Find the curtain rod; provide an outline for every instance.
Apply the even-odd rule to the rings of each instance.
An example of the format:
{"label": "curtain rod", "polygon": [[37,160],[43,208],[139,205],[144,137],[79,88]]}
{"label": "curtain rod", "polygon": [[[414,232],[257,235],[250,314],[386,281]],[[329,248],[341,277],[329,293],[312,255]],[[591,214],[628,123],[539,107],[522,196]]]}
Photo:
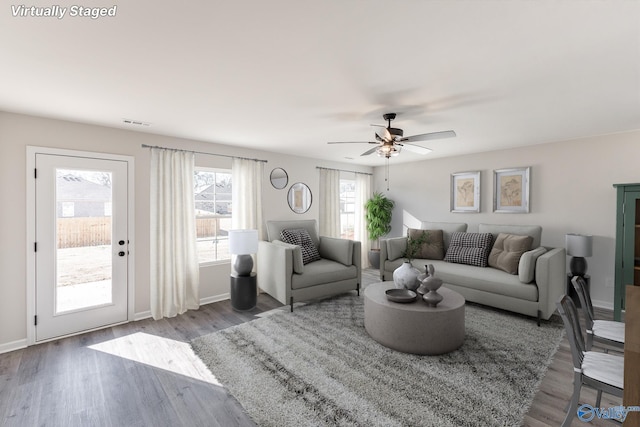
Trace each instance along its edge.
{"label": "curtain rod", "polygon": [[245,160],[250,160],[258,162],[262,162],[267,163],[268,161],[266,160],[236,156],[220,154],[204,152],[189,150],[178,149],[158,146],[153,146],[145,144],[142,144],[141,147],[146,148],[155,148],[176,151],[183,151],[190,152],[196,154],[209,155],[222,157],[242,159]]}
{"label": "curtain rod", "polygon": [[343,172],[349,172],[357,174],[370,175],[370,176],[374,175],[372,173],[360,172],[356,171],[339,169],[322,167],[317,166],[316,168],[318,169],[333,170]]}

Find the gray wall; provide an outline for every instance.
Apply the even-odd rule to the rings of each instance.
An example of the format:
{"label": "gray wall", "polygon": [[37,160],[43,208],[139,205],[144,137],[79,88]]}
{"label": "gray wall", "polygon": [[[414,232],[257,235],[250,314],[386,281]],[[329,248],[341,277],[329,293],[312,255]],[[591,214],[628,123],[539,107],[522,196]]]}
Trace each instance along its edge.
{"label": "gray wall", "polygon": [[[640,182],[640,132],[637,131],[534,146],[402,164],[390,162],[390,190],[386,192],[383,167],[374,168],[374,188],[385,193],[396,202],[391,235],[402,235],[403,221],[409,223],[412,217],[419,220],[457,222],[469,223],[469,231],[477,231],[478,223],[503,224],[534,224],[543,226],[542,244],[546,246],[564,246],[565,233],[593,234],[594,238],[593,256],[587,259],[594,304],[612,308],[613,298],[615,221],[616,205],[614,183]],[[493,213],[493,170],[499,168],[531,166],[531,193],[530,198],[531,214]],[[481,213],[450,213],[450,175],[457,172],[481,170]]]}
{"label": "gray wall", "polygon": [[[26,242],[26,146],[35,146],[62,148],[133,156],[135,164],[135,238],[136,243],[135,288],[135,317],[144,317],[149,311],[149,158],[149,150],[140,146],[144,144],[178,148],[190,150],[266,159],[263,194],[265,198],[264,219],[317,218],[319,210],[317,201],[319,178],[317,166],[372,172],[371,168],[315,160],[261,151],[131,131],[9,113],[0,112],[0,196],[4,201],[0,224],[0,236],[4,242],[0,247],[0,352],[25,344],[27,323],[26,314],[26,254],[28,242]],[[311,209],[306,214],[295,214],[289,209],[286,197],[288,189],[276,190],[269,183],[268,178],[271,168],[282,167],[289,173],[289,185],[300,180],[310,186],[314,199]],[[206,302],[226,297],[229,291],[230,263],[201,268],[200,298]],[[221,157],[197,155],[196,166],[231,168],[231,159]]]}

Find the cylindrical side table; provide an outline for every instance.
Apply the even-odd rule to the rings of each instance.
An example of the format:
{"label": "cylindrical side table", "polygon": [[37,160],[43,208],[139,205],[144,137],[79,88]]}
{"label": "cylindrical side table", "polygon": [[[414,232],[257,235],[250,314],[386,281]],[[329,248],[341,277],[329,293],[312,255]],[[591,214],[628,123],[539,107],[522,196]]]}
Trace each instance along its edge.
{"label": "cylindrical side table", "polygon": [[231,304],[233,309],[239,311],[247,311],[255,308],[257,299],[257,282],[256,273],[252,273],[248,276],[239,276],[233,273],[230,277],[230,290]]}

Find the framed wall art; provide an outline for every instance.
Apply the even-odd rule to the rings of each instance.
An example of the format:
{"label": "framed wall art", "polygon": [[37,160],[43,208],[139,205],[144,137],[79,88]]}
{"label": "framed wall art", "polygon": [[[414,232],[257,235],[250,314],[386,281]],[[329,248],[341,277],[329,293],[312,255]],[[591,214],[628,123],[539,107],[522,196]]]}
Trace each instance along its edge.
{"label": "framed wall art", "polygon": [[451,174],[451,212],[458,212],[475,213],[480,212],[480,171],[475,171],[471,172],[462,172]]}
{"label": "framed wall art", "polygon": [[519,168],[513,168],[494,170],[494,212],[501,213],[528,213],[530,210],[529,202],[530,186],[530,167],[523,167]]}

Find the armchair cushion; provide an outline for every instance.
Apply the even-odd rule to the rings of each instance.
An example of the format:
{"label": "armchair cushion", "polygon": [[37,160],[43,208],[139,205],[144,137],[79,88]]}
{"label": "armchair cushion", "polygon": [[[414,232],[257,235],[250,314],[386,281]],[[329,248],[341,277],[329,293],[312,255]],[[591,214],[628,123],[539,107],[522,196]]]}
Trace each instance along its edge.
{"label": "armchair cushion", "polygon": [[355,265],[349,266],[345,266],[340,263],[327,259],[321,259],[321,260],[313,262],[305,266],[305,273],[301,275],[294,274],[292,278],[291,286],[294,290],[343,281],[354,279],[358,274],[358,269]]}
{"label": "armchair cushion", "polygon": [[304,265],[302,257],[302,251],[300,246],[292,244],[287,243],[280,240],[273,240],[271,243],[282,246],[291,248],[293,251],[293,271],[298,274],[302,274],[304,271]]}
{"label": "armchair cushion", "polygon": [[300,246],[302,254],[302,260],[304,265],[314,261],[320,260],[321,258],[317,248],[313,242],[309,233],[306,229],[286,229],[281,231],[281,238],[284,242]]}
{"label": "armchair cushion", "polygon": [[320,244],[319,251],[321,258],[333,260],[342,264],[348,266],[353,264],[353,241],[346,239],[335,238],[320,236]]}

